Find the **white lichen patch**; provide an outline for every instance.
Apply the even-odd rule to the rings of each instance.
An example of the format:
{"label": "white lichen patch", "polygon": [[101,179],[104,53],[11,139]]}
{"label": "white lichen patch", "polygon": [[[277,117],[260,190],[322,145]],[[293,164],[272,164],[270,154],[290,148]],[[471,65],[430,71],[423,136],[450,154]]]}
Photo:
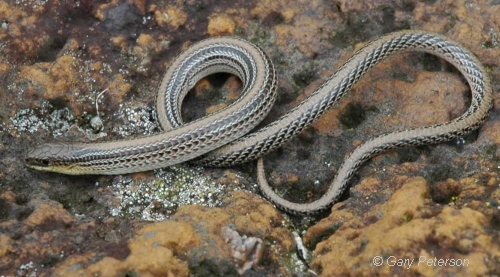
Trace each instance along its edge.
{"label": "white lichen patch", "polygon": [[15,3],[15,5],[21,6],[20,5],[28,7],[37,8],[45,5],[48,1],[49,0],[16,0]]}
{"label": "white lichen patch", "polygon": [[147,107],[143,107],[134,109],[130,108],[123,108],[121,105],[119,109],[115,116],[122,118],[125,122],[120,126],[113,129],[113,131],[117,133],[123,137],[128,137],[132,135],[143,135],[145,136],[153,134],[159,130],[159,128],[152,108]]}
{"label": "white lichen patch", "polygon": [[54,109],[50,102],[44,101],[39,109],[20,109],[10,120],[11,125],[8,129],[17,131],[18,132],[28,132],[33,134],[40,129],[48,130],[52,130],[54,137],[60,136],[63,133],[68,130],[71,124],[75,119],[74,117],[67,108],[61,109]]}
{"label": "white lichen patch", "polygon": [[[10,123],[6,126],[0,126],[3,129],[7,130],[14,136],[18,136],[22,133],[26,132],[33,134],[41,130],[45,130],[50,132],[54,138],[58,138],[62,137],[69,131],[71,127],[75,127],[80,132],[84,133],[84,137],[90,141],[107,136],[107,133],[100,130],[105,130],[105,121],[101,118],[85,112],[79,117],[75,117],[68,108],[56,109],[47,101],[43,101],[41,107],[36,109],[29,108],[18,110],[10,119]],[[148,107],[133,109],[132,108],[121,108],[112,116],[124,122],[118,127],[114,127],[112,131],[122,137],[129,138],[135,136],[141,136],[155,134],[159,129],[152,109]],[[92,125],[92,119],[98,118],[103,125],[98,128]]]}
{"label": "white lichen patch", "polygon": [[317,276],[318,274],[309,268],[306,262],[299,256],[297,252],[295,252],[290,256],[289,267],[291,272],[292,272],[297,276]]}
{"label": "white lichen patch", "polygon": [[254,237],[248,237],[245,235],[241,236],[238,232],[230,228],[226,227],[223,230],[224,237],[227,243],[230,245],[233,259],[236,264],[236,268],[239,274],[241,275],[254,266],[258,265],[262,257],[264,250],[264,244],[262,239]]}
{"label": "white lichen patch", "polygon": [[159,221],[167,219],[170,215],[174,213],[179,206],[196,204],[208,207],[215,207],[221,205],[222,195],[228,192],[228,188],[212,180],[203,174],[203,168],[199,167],[192,167],[184,165],[179,165],[164,169],[155,170],[155,176],[140,180],[132,179],[127,176],[117,176],[114,180],[112,186],[115,197],[119,200],[117,205],[110,208],[110,213],[114,216],[122,216],[135,218],[139,218],[150,221]]}
{"label": "white lichen patch", "polygon": [[37,276],[37,269],[33,261],[31,261],[29,262],[21,265],[18,269],[16,273],[18,273],[15,275],[20,276],[33,277]]}
{"label": "white lichen patch", "polygon": [[10,124],[5,128],[14,136],[18,136],[22,133],[27,132],[33,134],[40,130],[45,130],[50,132],[55,139],[64,136],[69,131],[72,126],[77,126],[79,130],[86,134],[86,137],[90,139],[94,139],[106,136],[106,133],[101,132],[96,134],[89,124],[85,124],[84,122],[88,122],[91,117],[90,115],[84,112],[81,117],[76,117],[70,112],[68,108],[56,109],[47,101],[43,101],[41,107],[37,109],[33,109],[29,108],[20,110],[10,118]]}
{"label": "white lichen patch", "polygon": [[292,234],[296,243],[297,251],[298,254],[304,261],[309,262],[311,261],[312,257],[311,253],[310,252],[305,246],[303,243],[302,239],[297,232],[293,231]]}

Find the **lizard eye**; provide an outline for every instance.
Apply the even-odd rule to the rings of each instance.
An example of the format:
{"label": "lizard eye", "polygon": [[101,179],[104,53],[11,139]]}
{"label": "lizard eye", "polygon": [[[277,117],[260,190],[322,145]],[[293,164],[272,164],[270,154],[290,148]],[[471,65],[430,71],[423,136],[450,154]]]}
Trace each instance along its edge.
{"label": "lizard eye", "polygon": [[35,158],[26,158],[25,161],[26,164],[36,166],[46,167],[50,166],[50,160],[46,158],[39,159]]}

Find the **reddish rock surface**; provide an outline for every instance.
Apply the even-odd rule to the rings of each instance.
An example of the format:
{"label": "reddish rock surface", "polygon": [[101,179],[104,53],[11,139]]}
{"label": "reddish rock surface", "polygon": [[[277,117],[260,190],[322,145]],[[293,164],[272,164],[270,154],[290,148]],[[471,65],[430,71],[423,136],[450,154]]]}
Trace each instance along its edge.
{"label": "reddish rock surface", "polygon": [[[123,276],[127,275],[154,276],[234,276],[307,276],[312,274],[297,257],[291,230],[303,231],[305,246],[314,252],[307,266],[318,275],[493,276],[500,274],[500,165],[500,130],[498,113],[500,82],[500,2],[495,0],[379,1],[220,1],[137,1],[114,0],[104,4],[93,1],[26,1],[0,1],[0,276]],[[23,165],[22,157],[30,146],[47,140],[109,140],[159,132],[152,111],[156,89],[166,67],[181,50],[208,36],[231,35],[247,39],[262,47],[275,63],[279,80],[279,97],[265,124],[282,115],[312,92],[362,45],[383,34],[400,29],[420,29],[442,34],[468,48],[484,65],[492,81],[495,104],[489,120],[475,133],[460,141],[432,146],[397,150],[374,157],[355,176],[349,192],[330,211],[315,218],[288,217],[256,195],[254,163],[228,169],[196,169],[188,166],[116,177],[90,176],[74,177],[31,171]],[[347,154],[364,141],[385,132],[443,122],[463,114],[470,102],[469,89],[459,74],[445,62],[423,53],[406,53],[389,58],[369,72],[339,103],[305,132],[265,158],[268,175],[277,192],[294,201],[314,201],[327,189],[328,183]],[[187,121],[222,108],[239,96],[240,84],[234,77],[218,76],[202,79],[187,98],[183,116]],[[105,125],[102,130],[90,126],[98,111]],[[440,260],[469,261],[467,267],[440,264]],[[397,264],[398,259],[414,259],[413,265]],[[374,266],[374,257],[382,257],[383,265]],[[421,256],[432,260],[417,265]]]}

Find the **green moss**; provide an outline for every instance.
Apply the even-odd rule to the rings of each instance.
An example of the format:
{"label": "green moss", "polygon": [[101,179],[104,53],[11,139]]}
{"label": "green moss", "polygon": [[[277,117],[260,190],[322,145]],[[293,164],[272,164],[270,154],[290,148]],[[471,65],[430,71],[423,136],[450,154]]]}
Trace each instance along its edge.
{"label": "green moss", "polygon": [[498,149],[498,145],[494,144],[489,144],[491,145],[488,145],[483,148],[484,150],[481,154],[482,158],[483,158],[497,164],[500,163],[500,150]]}
{"label": "green moss", "polygon": [[114,193],[119,198],[120,202],[115,206],[111,207],[110,213],[115,216],[122,216],[132,218],[141,218],[145,220],[163,220],[176,211],[179,206],[194,204],[202,205],[206,207],[214,207],[220,205],[220,195],[226,193],[225,187],[218,183],[210,180],[204,175],[201,168],[195,168],[187,166],[172,166],[172,167],[155,171],[156,176],[146,179],[137,180],[126,177],[119,177],[115,179],[113,183]]}
{"label": "green moss", "polygon": [[431,171],[428,177],[429,177],[429,182],[432,183],[430,184],[444,181],[450,177],[451,167],[447,165],[444,164],[437,167],[432,170]]}
{"label": "green moss", "polygon": [[58,54],[65,44],[67,39],[64,37],[58,36],[54,36],[56,37],[50,37],[41,44],[36,54],[36,57],[41,61],[47,62],[48,61],[52,61],[56,59]]}
{"label": "green moss", "polygon": [[254,23],[250,23],[249,26],[252,31],[253,29],[253,32],[249,38],[250,41],[255,44],[262,47],[264,45],[270,44],[269,43],[269,39],[270,37],[269,33],[266,29],[261,27],[260,24],[258,25]]}
{"label": "green moss", "polygon": [[409,212],[405,212],[403,216],[403,223],[407,223],[411,221],[413,218],[413,214]]}
{"label": "green moss", "polygon": [[297,73],[292,76],[293,81],[295,85],[296,86],[301,89],[308,85],[313,81],[317,79],[317,70],[315,66],[311,63],[309,63],[304,69]]}
{"label": "green moss", "polygon": [[352,129],[356,127],[360,124],[365,120],[366,120],[366,110],[361,104],[355,103],[349,103],[346,107],[342,112],[339,118],[340,123],[346,128],[348,129]]}
{"label": "green moss", "polygon": [[398,155],[400,164],[401,163],[410,162],[415,162],[419,159],[422,154],[429,153],[429,147],[425,145],[421,146],[400,148],[395,150]]}

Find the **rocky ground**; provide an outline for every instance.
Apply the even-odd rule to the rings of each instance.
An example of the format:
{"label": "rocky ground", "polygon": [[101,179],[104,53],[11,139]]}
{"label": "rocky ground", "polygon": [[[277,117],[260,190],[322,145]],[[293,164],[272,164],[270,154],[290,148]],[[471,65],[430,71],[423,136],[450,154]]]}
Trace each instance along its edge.
{"label": "rocky ground", "polygon": [[[293,1],[278,0],[242,1],[103,1],[9,0],[0,2],[0,276],[333,276],[337,275],[474,276],[498,276],[500,272],[500,118],[498,113],[500,82],[500,0],[465,0]],[[401,29],[419,29],[441,34],[468,48],[483,63],[493,83],[494,107],[490,117],[478,132],[450,143],[391,151],[373,158],[358,171],[340,202],[318,217],[286,215],[261,198],[256,183],[255,163],[229,168],[203,168],[185,165],[148,172],[118,176],[67,176],[26,169],[22,159],[28,148],[43,141],[100,141],[149,135],[160,131],[154,116],[154,96],[164,70],[180,51],[203,38],[227,34],[250,40],[264,49],[276,65],[279,82],[278,100],[263,126],[288,111],[315,89],[363,45],[378,36]],[[266,157],[266,172],[275,190],[288,199],[299,202],[313,201],[324,193],[346,155],[365,140],[385,132],[443,122],[461,115],[470,104],[470,90],[461,75],[446,62],[424,53],[405,53],[389,58],[369,72],[335,107],[299,136]],[[222,108],[238,97],[242,85],[237,78],[220,74],[200,81],[186,99],[182,116],[188,121]],[[297,245],[314,251],[304,259]],[[297,242],[292,231],[303,237],[304,246]]]}

